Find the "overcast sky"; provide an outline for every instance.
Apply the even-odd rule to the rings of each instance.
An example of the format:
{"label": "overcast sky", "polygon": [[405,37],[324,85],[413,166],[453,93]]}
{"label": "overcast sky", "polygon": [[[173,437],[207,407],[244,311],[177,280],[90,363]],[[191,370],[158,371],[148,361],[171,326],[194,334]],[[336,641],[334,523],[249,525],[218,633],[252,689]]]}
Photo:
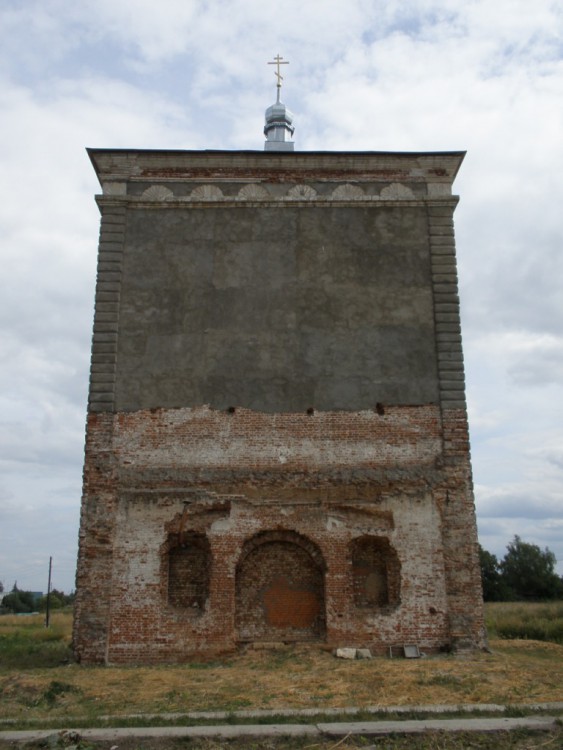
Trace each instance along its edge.
{"label": "overcast sky", "polygon": [[5,585],[46,591],[49,555],[54,556],[53,586],[70,592],[74,583],[99,216],[93,195],[100,190],[84,148],[263,149],[263,110],[275,100],[274,68],[265,64],[278,53],[285,57],[283,99],[295,114],[295,143],[298,150],[468,150],[453,190],[462,197],[455,213],[473,462],[480,541],[485,548],[501,557],[514,534],[555,552],[563,570],[563,4],[557,0],[286,0],[282,3],[247,0],[2,0],[0,7],[0,459],[0,579]]}

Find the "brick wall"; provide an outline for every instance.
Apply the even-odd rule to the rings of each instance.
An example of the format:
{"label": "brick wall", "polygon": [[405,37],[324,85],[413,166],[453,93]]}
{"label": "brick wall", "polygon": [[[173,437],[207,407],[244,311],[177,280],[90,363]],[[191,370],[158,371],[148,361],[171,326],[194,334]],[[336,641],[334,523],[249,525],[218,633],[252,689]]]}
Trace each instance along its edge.
{"label": "brick wall", "polygon": [[317,639],[325,634],[324,565],[319,551],[313,556],[310,552],[311,543],[295,532],[279,531],[259,535],[244,546],[236,572],[235,628],[239,641],[275,641],[291,639],[292,641]]}
{"label": "brick wall", "polygon": [[[459,415],[448,424],[458,435],[459,456],[444,457],[442,417],[439,407],[387,407],[379,412],[269,415],[238,409],[233,413],[201,409],[157,410],[92,418],[89,425],[80,578],[75,647],[83,661],[136,662],[180,661],[233,648],[241,641],[319,639],[333,645],[367,646],[382,654],[390,646],[413,641],[428,651],[447,649],[453,644],[483,644],[480,593],[467,560],[473,560],[473,539],[465,532],[473,514],[466,452]],[[357,594],[361,577],[368,591],[385,567],[387,604],[379,593],[367,601]],[[199,548],[188,567],[180,563],[182,540]],[[110,455],[114,466],[101,485],[98,467]],[[353,554],[367,539],[374,540],[369,556]],[[102,537],[97,529],[103,517],[109,533]],[[223,448],[222,454],[213,450],[211,437]]]}

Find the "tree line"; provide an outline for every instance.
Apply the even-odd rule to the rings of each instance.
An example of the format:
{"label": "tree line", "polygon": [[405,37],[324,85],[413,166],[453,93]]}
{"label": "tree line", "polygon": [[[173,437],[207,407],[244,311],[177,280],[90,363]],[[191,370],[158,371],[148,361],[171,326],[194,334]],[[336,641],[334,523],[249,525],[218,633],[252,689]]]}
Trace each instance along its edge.
{"label": "tree line", "polygon": [[517,534],[508,545],[506,555],[499,561],[496,556],[479,546],[479,552],[484,601],[511,601],[563,599],[563,578],[558,575],[555,569],[557,561],[554,553],[547,548],[542,550],[539,546],[525,542]]}
{"label": "tree line", "polygon": [[[0,614],[24,614],[34,612],[42,612],[46,610],[47,604],[47,595],[38,596],[32,592],[19,589],[16,582],[11,591],[3,597],[0,607]],[[56,589],[52,589],[49,596],[49,606],[51,610],[59,609],[70,604],[74,601],[74,592],[68,595],[63,592]]]}

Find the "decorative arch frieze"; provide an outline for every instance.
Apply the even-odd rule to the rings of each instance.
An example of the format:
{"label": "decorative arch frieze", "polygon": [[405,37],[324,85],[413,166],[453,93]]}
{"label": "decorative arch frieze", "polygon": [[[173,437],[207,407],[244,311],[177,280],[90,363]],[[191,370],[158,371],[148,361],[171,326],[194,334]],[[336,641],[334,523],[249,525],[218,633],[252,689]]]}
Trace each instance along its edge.
{"label": "decorative arch frieze", "polygon": [[257,201],[269,199],[270,195],[267,189],[261,185],[252,183],[252,184],[245,185],[239,190],[237,198],[240,200]]}
{"label": "decorative arch frieze", "polygon": [[381,199],[392,200],[411,200],[416,198],[411,188],[401,183],[397,183],[395,182],[383,188],[380,194]]}
{"label": "decorative arch frieze", "polygon": [[168,201],[174,197],[172,190],[162,185],[153,185],[148,188],[144,190],[141,196],[141,200],[154,201]]}
{"label": "decorative arch frieze", "polygon": [[[404,183],[394,182],[378,191],[377,187],[350,183],[337,184],[331,192],[319,194],[316,188],[309,184],[299,183],[290,187],[284,195],[271,192],[266,185],[257,183],[246,183],[239,188],[237,194],[224,193],[220,187],[214,184],[197,185],[188,196],[176,196],[170,188],[160,184],[152,185],[144,190],[140,196],[128,196],[129,200],[133,199],[145,201],[183,203],[188,202],[225,202],[266,201],[278,204],[286,202],[300,202],[317,201],[321,203],[363,201],[389,201],[418,200],[412,188]],[[109,198],[118,198],[126,195],[126,183],[104,183],[104,194]]]}
{"label": "decorative arch frieze", "polygon": [[317,192],[314,188],[309,185],[303,184],[297,184],[288,190],[287,194],[288,198],[295,200],[314,200],[317,196]]}
{"label": "decorative arch frieze", "polygon": [[221,189],[215,185],[205,184],[198,187],[191,191],[190,197],[192,200],[201,201],[219,201],[223,199],[224,195]]}
{"label": "decorative arch frieze", "polygon": [[361,187],[348,183],[346,183],[335,188],[332,193],[332,198],[335,200],[356,200],[364,198],[365,194]]}

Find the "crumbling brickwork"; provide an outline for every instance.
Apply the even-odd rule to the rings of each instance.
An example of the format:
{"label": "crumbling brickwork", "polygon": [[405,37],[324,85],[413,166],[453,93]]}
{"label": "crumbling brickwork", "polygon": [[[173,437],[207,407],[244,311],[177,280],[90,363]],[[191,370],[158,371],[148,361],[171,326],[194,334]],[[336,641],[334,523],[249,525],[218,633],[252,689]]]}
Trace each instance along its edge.
{"label": "crumbling brickwork", "polygon": [[190,608],[197,614],[203,613],[209,599],[209,581],[211,569],[211,559],[209,542],[205,534],[194,532],[183,533],[179,532],[175,537],[174,543],[170,544],[165,554],[168,560],[167,599],[170,606],[178,608]]}
{"label": "crumbling brickwork", "polygon": [[427,651],[485,645],[461,348],[451,186],[463,154],[401,154],[94,151],[90,153],[104,191],[97,199],[102,213],[81,522],[74,643],[76,656],[86,663],[150,663],[185,660],[257,641],[317,641],[336,646],[365,646],[384,654],[390,646],[414,642]]}
{"label": "crumbling brickwork", "polygon": [[236,571],[236,620],[235,624],[239,639],[243,641],[267,640],[276,641],[285,638],[289,630],[295,640],[319,639],[325,633],[324,614],[325,609],[324,592],[324,565],[321,553],[309,540],[293,532],[277,531],[258,534],[245,544]]}

